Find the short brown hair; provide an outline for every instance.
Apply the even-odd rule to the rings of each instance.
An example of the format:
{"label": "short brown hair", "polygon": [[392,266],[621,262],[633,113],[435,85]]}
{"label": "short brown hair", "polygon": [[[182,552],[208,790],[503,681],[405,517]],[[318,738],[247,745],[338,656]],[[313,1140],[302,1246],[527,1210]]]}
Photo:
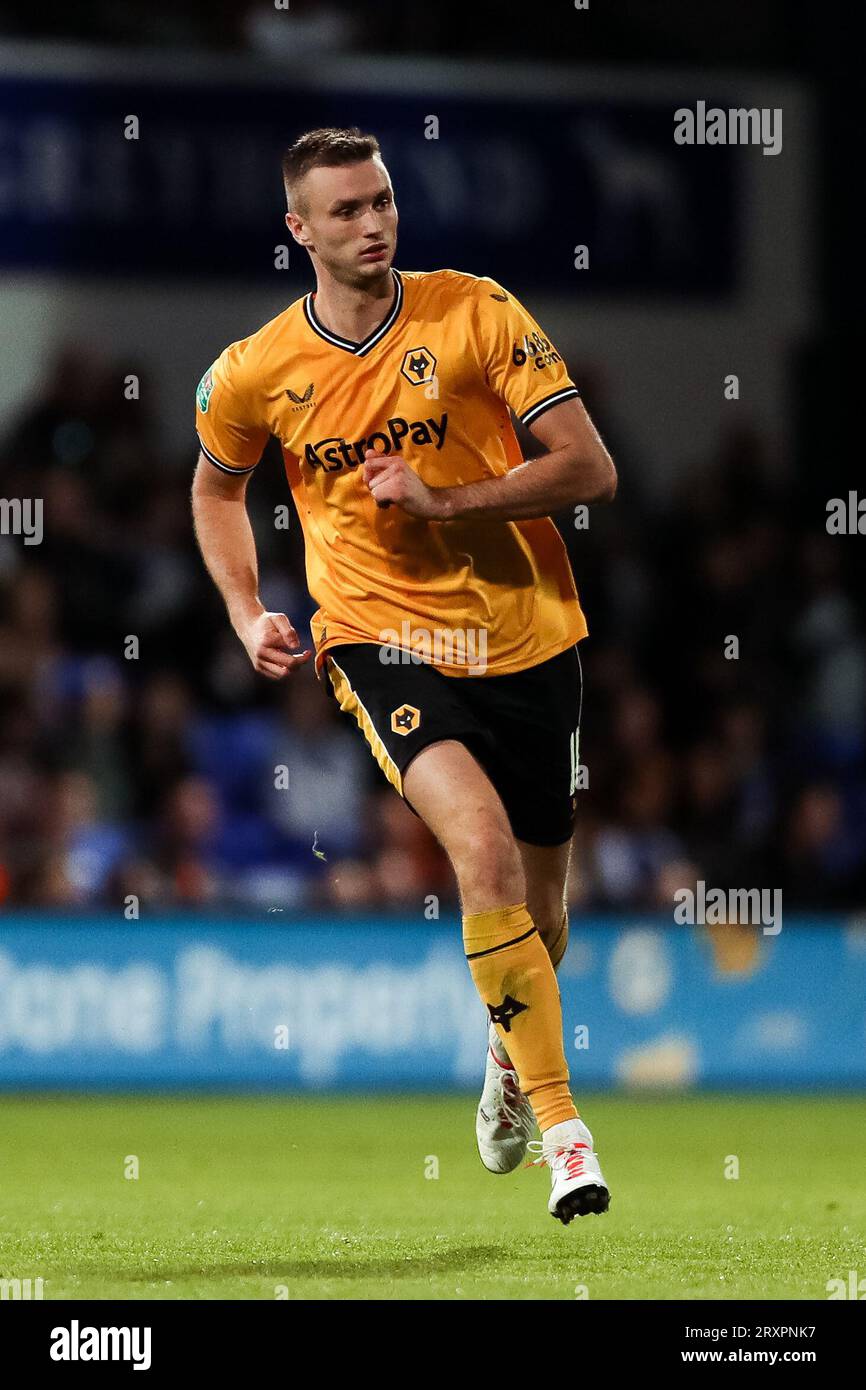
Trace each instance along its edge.
{"label": "short brown hair", "polygon": [[285,152],[282,159],[282,173],[289,210],[293,209],[295,187],[312,168],[323,166],[331,167],[364,161],[380,154],[380,147],[375,136],[362,133],[358,127],[340,128],[315,129],[299,137]]}

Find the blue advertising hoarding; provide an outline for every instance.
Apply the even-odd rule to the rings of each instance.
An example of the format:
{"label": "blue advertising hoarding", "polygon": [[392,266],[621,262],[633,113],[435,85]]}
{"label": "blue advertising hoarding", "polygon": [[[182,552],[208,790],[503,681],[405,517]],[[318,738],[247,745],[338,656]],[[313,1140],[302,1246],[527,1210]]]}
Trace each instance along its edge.
{"label": "blue advertising hoarding", "polygon": [[[0,1088],[191,1088],[444,1090],[476,1086],[483,1070],[486,1023],[461,951],[459,920],[275,918],[274,924],[171,918],[137,923],[103,917],[72,919],[13,915],[0,919]],[[863,1087],[866,1083],[866,927],[839,921],[786,923],[778,936],[758,935],[755,949],[733,966],[704,930],[651,920],[615,922],[604,920],[577,923],[560,975],[565,1039],[575,1089],[621,1085],[737,1087]]]}

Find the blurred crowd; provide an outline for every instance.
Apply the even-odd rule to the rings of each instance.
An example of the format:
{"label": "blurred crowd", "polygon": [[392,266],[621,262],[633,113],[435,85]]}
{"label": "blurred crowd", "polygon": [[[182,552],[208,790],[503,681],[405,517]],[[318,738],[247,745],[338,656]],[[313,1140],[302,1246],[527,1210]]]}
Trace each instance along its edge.
{"label": "blurred crowd", "polygon": [[498,0],[479,0],[471,7],[459,0],[440,0],[434,5],[414,5],[404,0],[228,0],[174,0],[171,5],[128,6],[107,4],[105,0],[79,0],[73,7],[63,0],[43,0],[37,7],[27,0],[6,0],[0,12],[0,38],[75,39],[89,44],[249,55],[276,64],[349,53],[393,53],[525,60],[528,52],[547,61],[692,62],[711,53],[713,62],[783,66],[810,48],[808,29],[791,23],[785,0],[728,0],[718,7],[696,6],[689,0],[668,0],[664,6],[547,5],[529,26],[523,9],[510,10]]}
{"label": "blurred crowd", "polygon": [[[190,527],[189,486],[196,451],[168,460],[156,446],[152,407],[124,399],[124,368],[79,344],[69,344],[46,367],[37,396],[10,423],[0,445],[0,496],[44,499],[44,538],[38,546],[0,535],[0,901],[7,907],[198,908],[281,912],[299,907],[423,911],[431,894],[446,908],[457,901],[451,868],[427,831],[385,783],[357,730],[326,697],[309,664],[286,684],[255,676],[200,562]],[[619,465],[622,486],[615,506],[592,510],[588,530],[559,517],[592,633],[581,649],[586,684],[580,751],[589,782],[580,792],[569,896],[575,909],[670,910],[674,892],[702,878],[709,886],[782,888],[785,909],[861,909],[866,901],[866,688],[862,570],[853,567],[857,538],[827,536],[822,508],[802,495],[784,462],[766,457],[762,440],[742,422],[700,458],[662,509],[641,495],[639,458],[617,446],[616,422],[601,387],[575,365],[574,373]],[[274,528],[274,506],[289,500],[278,452],[266,454],[249,492],[267,606],[287,612],[304,637],[313,606],[305,590],[300,527]]]}

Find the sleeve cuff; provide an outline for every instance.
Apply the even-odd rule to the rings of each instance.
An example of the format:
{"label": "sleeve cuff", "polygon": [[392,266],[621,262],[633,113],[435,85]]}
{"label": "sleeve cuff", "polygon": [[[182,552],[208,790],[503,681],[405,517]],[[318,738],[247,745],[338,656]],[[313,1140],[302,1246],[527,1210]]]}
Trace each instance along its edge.
{"label": "sleeve cuff", "polygon": [[547,410],[563,401],[572,398],[579,398],[581,392],[575,387],[571,385],[557,391],[533,405],[519,417],[523,425],[528,426]]}
{"label": "sleeve cuff", "polygon": [[258,464],[254,464],[246,467],[234,467],[226,464],[213,455],[201,439],[200,433],[196,432],[201,451],[210,462],[219,469],[224,472],[235,475],[241,475],[249,473],[253,471]]}

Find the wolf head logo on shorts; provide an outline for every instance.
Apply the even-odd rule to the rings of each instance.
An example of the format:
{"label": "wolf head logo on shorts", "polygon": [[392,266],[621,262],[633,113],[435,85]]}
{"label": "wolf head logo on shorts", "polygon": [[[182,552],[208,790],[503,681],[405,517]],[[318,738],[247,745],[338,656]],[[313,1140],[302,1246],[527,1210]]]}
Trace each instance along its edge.
{"label": "wolf head logo on shorts", "polygon": [[393,711],[391,715],[391,730],[404,737],[419,727],[421,718],[420,710],[410,705],[404,704]]}

